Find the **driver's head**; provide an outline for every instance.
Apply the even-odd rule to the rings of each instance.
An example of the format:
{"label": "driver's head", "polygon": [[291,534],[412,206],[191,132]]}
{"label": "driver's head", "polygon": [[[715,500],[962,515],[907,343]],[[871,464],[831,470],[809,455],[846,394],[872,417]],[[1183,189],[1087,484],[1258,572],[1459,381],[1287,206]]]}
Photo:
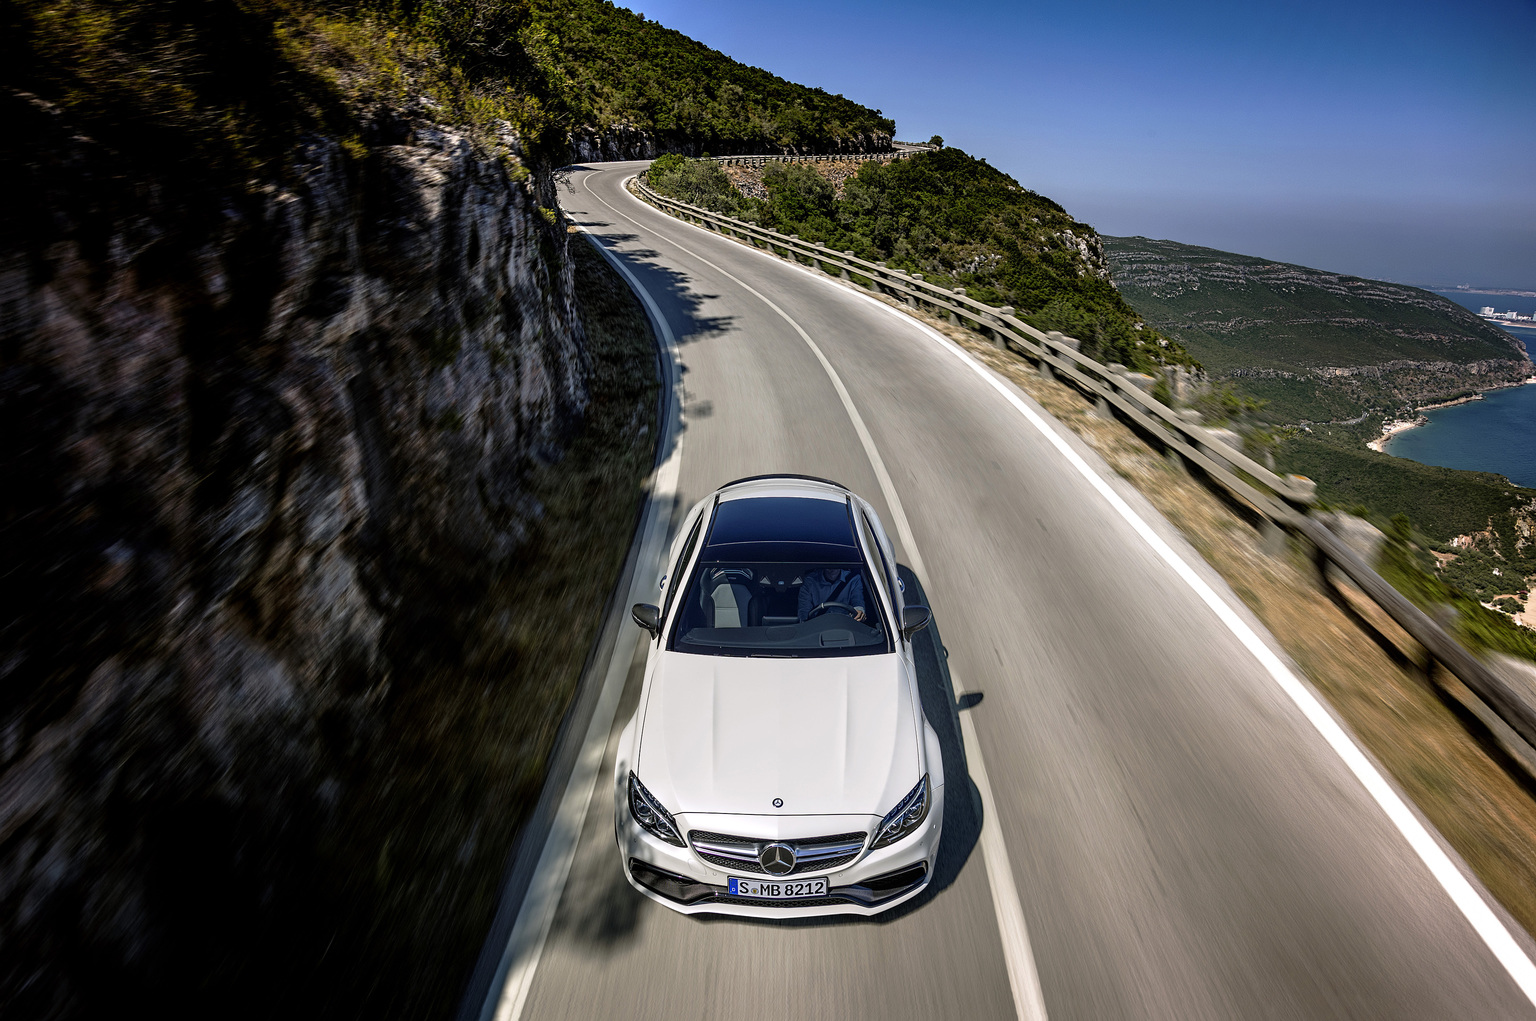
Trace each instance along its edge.
{"label": "driver's head", "polygon": [[841,569],[834,567],[825,567],[822,572],[824,580],[829,583],[837,581],[841,573]]}

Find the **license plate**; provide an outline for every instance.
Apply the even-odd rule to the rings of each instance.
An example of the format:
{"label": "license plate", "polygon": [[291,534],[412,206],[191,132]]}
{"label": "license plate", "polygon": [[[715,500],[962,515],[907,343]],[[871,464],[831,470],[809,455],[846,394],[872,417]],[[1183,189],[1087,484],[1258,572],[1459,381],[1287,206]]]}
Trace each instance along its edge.
{"label": "license plate", "polygon": [[769,880],[729,877],[729,895],[779,900],[826,896],[828,888],[827,877],[814,878],[803,880]]}

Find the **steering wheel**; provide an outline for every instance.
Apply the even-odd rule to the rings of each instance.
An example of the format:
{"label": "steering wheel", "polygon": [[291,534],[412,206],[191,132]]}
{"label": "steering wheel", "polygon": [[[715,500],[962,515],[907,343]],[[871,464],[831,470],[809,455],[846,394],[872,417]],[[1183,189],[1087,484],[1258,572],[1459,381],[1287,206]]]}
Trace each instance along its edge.
{"label": "steering wheel", "polygon": [[838,609],[845,612],[847,616],[854,617],[857,612],[856,608],[840,602],[831,601],[827,601],[820,604],[811,610],[807,616],[807,620],[815,618],[824,612],[829,609]]}

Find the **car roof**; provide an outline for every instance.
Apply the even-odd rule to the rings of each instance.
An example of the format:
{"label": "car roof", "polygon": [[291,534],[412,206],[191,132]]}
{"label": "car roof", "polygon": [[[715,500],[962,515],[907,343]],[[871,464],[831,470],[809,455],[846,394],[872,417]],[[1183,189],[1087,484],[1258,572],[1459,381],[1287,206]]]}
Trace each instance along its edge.
{"label": "car roof", "polygon": [[851,493],[847,488],[833,481],[809,476],[785,474],[776,474],[751,477],[728,483],[717,490],[718,500],[723,501],[768,496],[793,496],[817,498],[845,502]]}
{"label": "car roof", "polygon": [[732,484],[721,491],[700,558],[702,562],[755,561],[800,561],[843,562],[861,559],[849,505],[849,491],[823,480],[773,476]]}

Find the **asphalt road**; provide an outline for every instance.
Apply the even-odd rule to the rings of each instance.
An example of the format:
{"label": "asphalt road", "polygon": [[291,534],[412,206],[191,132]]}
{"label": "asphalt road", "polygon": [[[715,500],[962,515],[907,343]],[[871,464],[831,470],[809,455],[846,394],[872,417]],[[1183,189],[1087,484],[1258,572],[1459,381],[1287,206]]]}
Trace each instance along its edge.
{"label": "asphalt road", "polygon": [[[647,292],[675,335],[683,371],[678,504],[683,508],[730,479],[768,472],[799,472],[838,480],[873,501],[896,540],[892,491],[911,526],[898,558],[923,573],[953,680],[932,641],[925,648],[924,706],[945,740],[951,817],[933,894],[883,920],[774,925],[682,917],[642,898],[625,885],[611,831],[611,743],[635,702],[640,672],[633,666],[569,875],[520,1008],[522,1018],[1007,1018],[1030,1012],[1030,982],[1052,1018],[1507,1018],[1536,1016],[1528,999],[1400,830],[1255,655],[1063,452],[1073,449],[1235,608],[1239,603],[1157,515],[1074,439],[1055,444],[994,386],[920,327],[843,286],[663,215],[627,194],[621,181],[644,164],[607,164],[576,170],[560,195],[567,213],[611,250]],[[961,688],[985,697],[962,713],[974,730],[966,745],[952,700]],[[978,757],[991,790],[990,841],[978,839],[983,813]],[[868,433],[862,438],[832,379],[835,373]],[[883,487],[870,447],[889,476]]]}

